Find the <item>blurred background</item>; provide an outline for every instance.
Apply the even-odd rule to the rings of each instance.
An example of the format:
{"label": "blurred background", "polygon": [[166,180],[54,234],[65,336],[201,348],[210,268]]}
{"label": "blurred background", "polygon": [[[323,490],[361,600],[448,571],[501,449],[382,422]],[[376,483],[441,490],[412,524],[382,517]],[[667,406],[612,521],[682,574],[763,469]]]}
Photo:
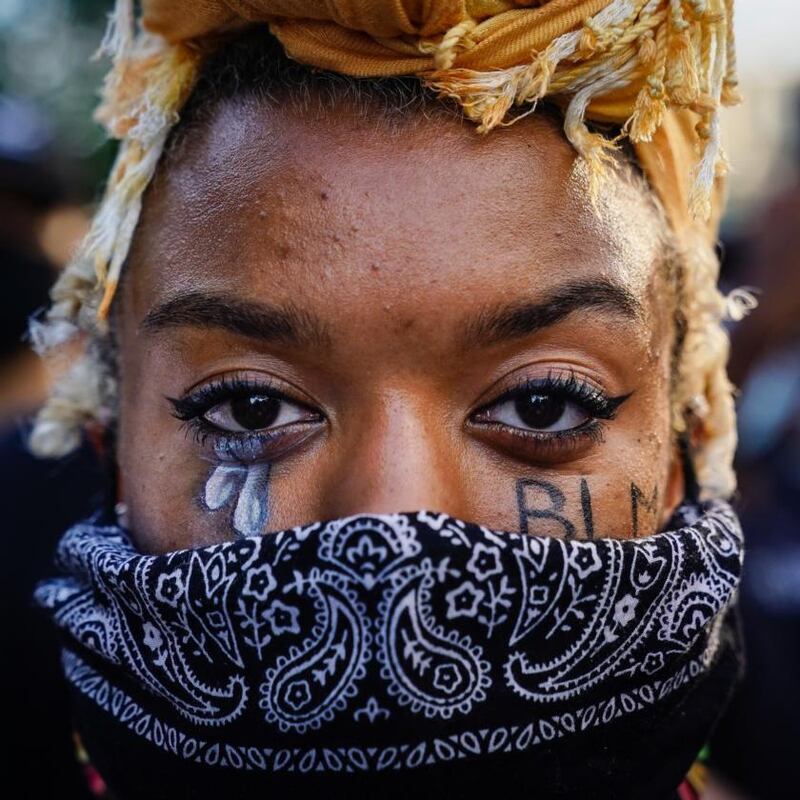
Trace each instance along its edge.
{"label": "blurred background", "polygon": [[[87,451],[57,465],[44,465],[25,456],[20,425],[46,392],[47,376],[23,339],[28,316],[47,304],[47,289],[82,235],[115,152],[91,117],[106,64],[92,59],[102,36],[111,0],[0,0],[0,461],[5,490],[0,500],[0,519],[7,523],[2,579],[6,650],[22,656],[3,660],[4,687],[21,687],[7,704],[6,729],[14,733],[5,773],[24,776],[20,798],[84,797],[86,787],[70,739],[66,698],[61,695],[55,644],[27,605],[34,581],[48,571],[53,544],[67,523],[83,514],[100,478]],[[759,289],[760,308],[733,329],[732,379],[740,389],[739,507],[750,543],[740,600],[748,663],[747,674],[707,753],[712,780],[706,798],[792,798],[800,796],[800,437],[800,49],[797,0],[737,0],[738,65],[745,104],[724,113],[725,138],[731,163],[729,210],[722,228],[723,286],[747,285]],[[32,542],[15,536],[24,511],[25,529],[51,531],[53,536]]]}

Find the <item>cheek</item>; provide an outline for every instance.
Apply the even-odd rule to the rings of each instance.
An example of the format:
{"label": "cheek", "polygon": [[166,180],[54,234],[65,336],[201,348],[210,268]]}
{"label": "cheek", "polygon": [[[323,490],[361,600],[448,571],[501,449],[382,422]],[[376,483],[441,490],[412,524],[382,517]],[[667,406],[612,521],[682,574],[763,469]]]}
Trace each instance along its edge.
{"label": "cheek", "polygon": [[122,434],[119,458],[120,486],[128,511],[129,524],[138,548],[145,553],[163,553],[190,547],[199,547],[229,540],[235,535],[252,535],[262,529],[270,498],[268,489],[269,475],[268,464],[252,470],[236,468],[230,471],[223,465],[207,464],[187,457],[181,447],[163,447],[163,437],[143,435],[138,431],[132,437]]}
{"label": "cheek", "polygon": [[147,413],[145,404],[123,402],[121,408],[118,462],[120,491],[128,508],[129,523],[138,547],[144,552],[157,553],[185,547],[190,543],[181,531],[185,531],[188,521],[187,487],[185,481],[185,469],[174,453],[163,447],[163,438],[159,437],[159,421]]}
{"label": "cheek", "polygon": [[560,478],[553,480],[541,478],[520,478],[516,481],[514,498],[518,515],[517,529],[526,534],[572,539],[592,539],[604,537],[623,538],[636,538],[653,534],[658,530],[661,512],[663,490],[658,480],[651,475],[625,476],[603,478],[595,476]]}
{"label": "cheek", "polygon": [[501,527],[538,535],[589,539],[601,537],[636,538],[651,535],[659,531],[666,522],[675,505],[672,436],[670,430],[668,380],[665,376],[663,382],[654,381],[629,411],[629,415],[609,424],[603,443],[595,456],[571,467],[571,475],[560,475],[554,471],[524,474],[522,470],[503,486],[495,485],[499,494],[494,498],[484,497],[487,513],[491,505],[515,508],[515,517],[504,516]]}
{"label": "cheek", "polygon": [[187,443],[185,435],[179,429],[180,423],[172,417],[163,393],[167,384],[162,373],[169,365],[160,366],[149,361],[133,347],[127,347],[121,346],[118,451],[117,455],[119,494],[127,505],[129,524],[137,545],[143,552],[156,553],[212,543],[220,539],[202,517],[196,498],[199,491],[200,471],[206,466],[186,456]]}

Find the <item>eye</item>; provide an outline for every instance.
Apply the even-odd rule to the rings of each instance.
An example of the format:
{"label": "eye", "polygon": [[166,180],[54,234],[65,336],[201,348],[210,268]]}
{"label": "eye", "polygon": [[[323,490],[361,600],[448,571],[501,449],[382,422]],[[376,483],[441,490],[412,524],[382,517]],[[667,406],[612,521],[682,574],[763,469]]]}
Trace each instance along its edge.
{"label": "eye", "polygon": [[173,416],[182,422],[182,427],[204,453],[212,453],[215,459],[240,463],[277,459],[294,450],[307,440],[324,429],[325,416],[322,411],[290,396],[289,390],[277,385],[274,379],[239,375],[225,376],[203,385],[180,398],[165,397],[173,408]]}
{"label": "eye", "polygon": [[217,404],[202,415],[205,421],[224,431],[235,432],[257,431],[285,426],[298,422],[316,419],[316,415],[308,409],[277,395],[263,394],[251,394],[233,398]]}
{"label": "eye", "polygon": [[493,405],[486,408],[480,414],[480,421],[499,423],[509,427],[546,433],[553,433],[576,429],[592,419],[591,413],[577,402],[562,396],[535,390],[523,390],[514,395],[508,396]]}
{"label": "eye", "polygon": [[561,435],[584,432],[598,421],[613,420],[619,407],[631,394],[610,397],[573,372],[563,374],[552,373],[543,379],[530,380],[507,391],[491,403],[478,410],[473,418],[474,422],[498,426],[522,434],[557,437]]}

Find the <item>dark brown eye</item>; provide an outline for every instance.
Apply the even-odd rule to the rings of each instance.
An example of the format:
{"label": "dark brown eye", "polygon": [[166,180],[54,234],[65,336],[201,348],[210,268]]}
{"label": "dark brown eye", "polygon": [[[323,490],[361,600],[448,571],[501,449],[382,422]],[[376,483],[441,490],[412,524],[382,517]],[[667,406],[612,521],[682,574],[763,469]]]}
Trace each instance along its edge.
{"label": "dark brown eye", "polygon": [[317,419],[318,415],[306,408],[278,395],[254,394],[239,396],[218,404],[204,414],[204,418],[221,430],[234,432],[257,431]]}
{"label": "dark brown eye", "polygon": [[550,428],[561,418],[564,413],[567,401],[563,398],[544,394],[525,394],[520,396],[514,401],[515,409],[520,420],[527,426],[534,429],[543,429]]}
{"label": "dark brown eye", "polygon": [[495,422],[523,430],[552,433],[578,428],[592,418],[592,414],[580,403],[569,399],[559,394],[528,390],[502,400],[494,405],[486,408],[480,413],[479,420],[483,422]]}
{"label": "dark brown eye", "polygon": [[230,415],[233,421],[243,429],[248,430],[257,430],[271,426],[277,419],[282,401],[278,398],[273,396],[249,396],[232,399],[230,403]]}

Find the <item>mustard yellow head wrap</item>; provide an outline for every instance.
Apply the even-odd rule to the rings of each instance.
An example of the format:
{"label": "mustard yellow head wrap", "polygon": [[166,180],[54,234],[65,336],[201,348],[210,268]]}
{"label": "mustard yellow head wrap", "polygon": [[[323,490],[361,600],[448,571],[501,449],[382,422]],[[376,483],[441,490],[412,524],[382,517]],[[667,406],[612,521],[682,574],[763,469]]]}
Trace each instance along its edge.
{"label": "mustard yellow head wrap", "polygon": [[[720,106],[736,101],[732,0],[142,0],[141,29],[137,30],[132,0],[118,0],[102,49],[114,59],[98,116],[122,145],[103,201],[81,252],[57,284],[47,322],[33,333],[43,349],[66,338],[77,328],[97,331],[108,311],[138,218],[142,195],[154,173],[164,142],[190,92],[204,58],[224,38],[247,25],[264,24],[281,41],[289,56],[308,65],[354,76],[416,75],[443,96],[456,99],[481,134],[533,110],[537,101],[545,97],[564,108],[565,134],[587,165],[594,184],[613,163],[614,140],[588,129],[586,120],[613,124],[633,143],[639,160],[690,260],[687,282],[690,304],[682,398],[702,424],[704,441],[695,460],[706,494],[725,495],[733,490],[731,463],[735,439],[731,390],[724,371],[728,341],[719,324],[725,313],[741,307],[741,295],[729,302],[715,290],[718,265],[711,249],[721,208],[720,177],[724,171],[718,117]],[[41,453],[64,452],[76,439],[65,433],[69,423],[96,416],[91,405],[62,388],[42,411],[32,442]]]}
{"label": "mustard yellow head wrap", "polygon": [[[670,155],[663,161],[642,146],[643,161],[651,168],[653,182],[672,214],[685,219],[688,209],[708,219],[711,171],[696,174],[696,192],[688,194],[699,150],[707,148],[711,168],[718,157],[717,107],[736,98],[731,1],[717,0],[674,1],[602,0],[326,0],[144,0],[144,27],[174,44],[201,41],[246,24],[267,23],[291,57],[312,66],[354,76],[418,75],[444,94],[457,98],[482,133],[505,121],[515,106],[528,106],[546,95],[573,107],[566,128],[570,140],[590,161],[608,148],[608,140],[588,134],[582,124],[583,118],[625,125],[633,143],[648,145],[663,126],[657,149]],[[673,112],[678,109],[692,110],[693,116]]]}

